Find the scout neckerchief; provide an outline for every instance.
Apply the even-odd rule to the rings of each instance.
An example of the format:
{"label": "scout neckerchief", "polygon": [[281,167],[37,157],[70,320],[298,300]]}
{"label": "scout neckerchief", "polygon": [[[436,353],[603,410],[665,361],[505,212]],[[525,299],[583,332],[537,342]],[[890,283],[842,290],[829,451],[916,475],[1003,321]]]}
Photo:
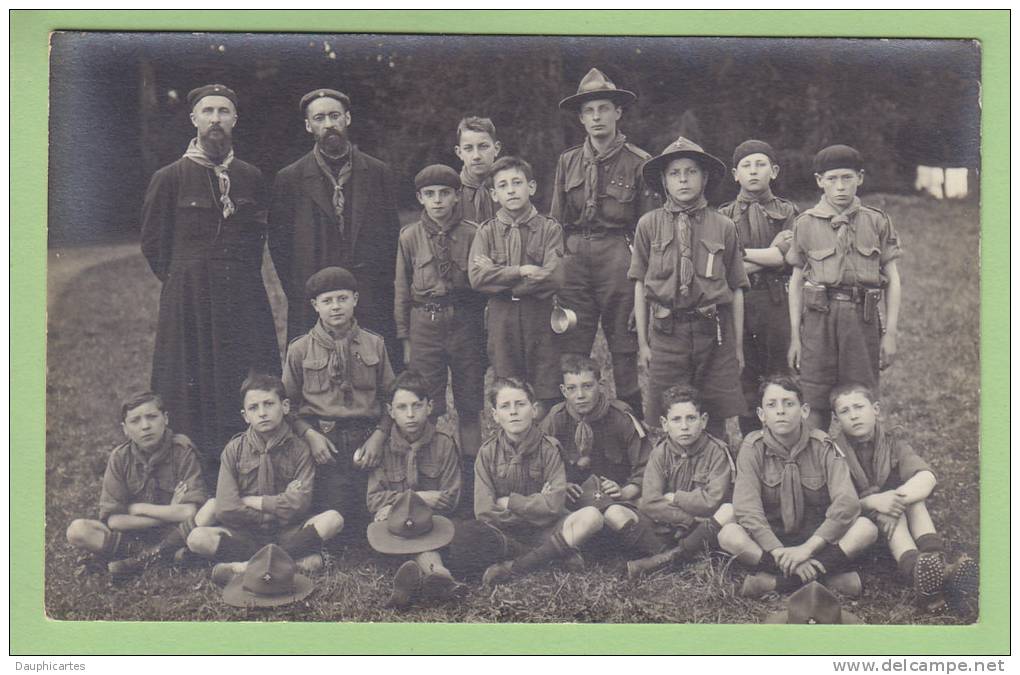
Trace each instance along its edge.
{"label": "scout neckerchief", "polygon": [[596,396],[595,404],[591,412],[584,414],[579,413],[568,399],[565,403],[565,408],[569,415],[576,423],[574,438],[574,443],[579,455],[579,460],[589,457],[593,447],[594,436],[591,423],[599,421],[604,418],[610,407],[610,400],[599,387]]}
{"label": "scout neckerchief", "polygon": [[495,218],[503,225],[503,235],[507,253],[507,266],[520,266],[523,262],[522,238],[520,232],[520,226],[528,226],[530,220],[537,215],[537,210],[532,203],[527,212],[519,218],[515,219],[504,209],[500,209]]}
{"label": "scout neckerchief", "polygon": [[742,211],[746,209],[750,228],[750,236],[749,248],[764,248],[770,244],[773,236],[771,232],[770,218],[778,220],[784,219],[782,213],[773,208],[774,196],[769,188],[758,194],[748,192],[742,188],[737,197],[738,206]]}
{"label": "scout neckerchief", "polygon": [[493,217],[494,205],[488,190],[485,185],[485,179],[479,180],[464,166],[460,173],[460,178],[463,188],[472,190],[470,201],[473,208],[473,215],[479,225]]}
{"label": "scout neckerchief", "polygon": [[595,222],[597,216],[599,192],[598,187],[599,167],[617,156],[623,148],[627,137],[621,133],[617,133],[610,145],[603,153],[597,153],[590,137],[586,138],[582,151],[582,156],[585,174],[585,204],[579,223]]}
{"label": "scout neckerchief", "polygon": [[810,440],[810,430],[805,422],[801,422],[800,436],[792,448],[786,448],[767,427],[763,432],[762,438],[766,449],[766,454],[770,454],[783,462],[783,471],[780,489],[780,501],[781,513],[784,529],[787,534],[795,532],[802,522],[804,510],[804,495],[797,458],[802,452],[807,450]]}
{"label": "scout neckerchief", "polygon": [[403,460],[406,476],[403,488],[413,490],[417,488],[418,482],[418,456],[421,450],[426,447],[432,442],[436,427],[430,422],[426,422],[422,435],[416,442],[409,442],[395,426],[389,438],[389,448],[394,457],[398,462]]}
{"label": "scout neckerchief", "polygon": [[351,374],[352,342],[357,341],[359,329],[356,319],[352,319],[349,329],[343,335],[335,335],[319,320],[310,332],[312,338],[327,350],[329,354],[327,366],[330,379],[339,386],[342,394],[344,406],[351,406],[353,391]]}
{"label": "scout neckerchief", "polygon": [[338,174],[335,176],[318,144],[314,145],[313,152],[317,165],[333,187],[332,203],[337,221],[337,228],[342,239],[345,228],[344,216],[345,198],[343,189],[352,174],[351,151],[351,145],[349,141],[337,159],[342,162],[339,167]]}
{"label": "scout neckerchief", "polygon": [[702,432],[698,439],[690,446],[686,448],[682,447],[666,434],[663,441],[674,459],[679,459],[672,464],[670,475],[666,477],[667,484],[671,486],[673,491],[682,491],[686,492],[691,490],[695,464],[695,458],[703,452],[708,443],[708,434]]}
{"label": "scout neckerchief", "polygon": [[861,208],[861,200],[855,196],[849,206],[841,212],[837,212],[823,195],[818,204],[806,212],[813,216],[830,221],[831,228],[837,231],[836,240],[836,247],[841,264],[837,283],[856,284],[857,280],[856,270],[850,265],[851,269],[847,270],[848,265],[851,261],[856,237],[856,222],[854,217]]}
{"label": "scout neckerchief", "polygon": [[665,177],[663,177],[663,186],[666,198],[663,208],[672,215],[676,238],[679,267],[677,278],[679,295],[686,297],[690,290],[690,286],[694,273],[694,265],[692,255],[692,218],[707,206],[707,201],[703,193],[695,201],[688,203],[681,203],[673,199],[665,188]]}
{"label": "scout neckerchief", "polygon": [[144,452],[134,441],[130,442],[130,452],[134,461],[142,466],[142,490],[135,500],[151,503],[156,503],[154,475],[157,469],[171,456],[173,432],[167,427],[158,446],[149,453]]}
{"label": "scout neckerchief", "polygon": [[[892,469],[892,444],[882,430],[881,424],[877,423],[871,440],[856,441],[843,434],[839,435],[853,452],[845,452],[848,467],[860,497],[864,497],[877,493],[886,482]],[[859,456],[861,446],[871,446],[873,452],[871,457],[870,466],[866,469]],[[869,474],[874,477],[869,479]]]}
{"label": "scout neckerchief", "polygon": [[454,223],[453,218],[446,227],[441,226],[429,216],[423,208],[421,219],[421,223],[428,237],[429,243],[437,262],[439,276],[448,286],[452,286],[451,272],[452,262],[450,247],[451,232]]}
{"label": "scout neckerchief", "polygon": [[228,169],[234,158],[234,153],[232,148],[219,163],[212,161],[198,143],[198,138],[192,138],[183,157],[184,157],[207,169],[213,170],[217,178],[220,195],[219,200],[222,206],[222,214],[224,219],[229,218],[236,210],[234,205],[229,195],[231,186]]}
{"label": "scout neckerchief", "polygon": [[244,437],[247,448],[259,459],[257,479],[258,496],[276,495],[278,491],[275,486],[275,468],[271,460],[271,452],[287,443],[292,435],[289,425],[284,421],[270,436],[265,438],[261,435],[251,425],[244,433]]}
{"label": "scout neckerchief", "polygon": [[512,492],[521,491],[528,495],[529,475],[529,466],[533,456],[537,455],[544,436],[537,425],[532,425],[518,443],[514,444],[504,430],[500,429],[496,437],[497,449],[496,456],[504,458],[505,462],[496,465],[497,470],[501,472],[501,476],[509,485]]}

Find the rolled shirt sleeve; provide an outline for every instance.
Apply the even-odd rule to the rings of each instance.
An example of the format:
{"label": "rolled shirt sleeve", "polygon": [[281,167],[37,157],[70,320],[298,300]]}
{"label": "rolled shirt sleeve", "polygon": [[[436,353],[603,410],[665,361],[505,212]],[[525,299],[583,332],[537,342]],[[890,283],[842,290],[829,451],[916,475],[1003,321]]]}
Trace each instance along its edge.
{"label": "rolled shirt sleeve", "polygon": [[756,447],[749,436],[744,441],[738,454],[736,475],[733,498],[734,513],[737,521],[763,550],[768,552],[781,547],[782,543],[772,529],[766,516],[762,499],[762,451]]}

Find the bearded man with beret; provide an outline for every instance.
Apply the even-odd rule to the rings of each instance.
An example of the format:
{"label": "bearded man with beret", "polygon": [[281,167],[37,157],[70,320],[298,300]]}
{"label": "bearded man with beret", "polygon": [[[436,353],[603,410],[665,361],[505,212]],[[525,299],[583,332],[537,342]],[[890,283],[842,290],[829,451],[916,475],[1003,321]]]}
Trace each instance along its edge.
{"label": "bearded man with beret", "polygon": [[221,449],[232,436],[246,428],[237,408],[237,389],[250,370],[279,375],[281,363],[275,329],[261,270],[266,231],[265,185],[259,169],[233,156],[232,131],[237,121],[237,95],[224,85],[212,84],[193,89],[187,99],[197,134],[181,158],[155,172],[147,189],[142,210],[141,249],[162,286],[152,371],[152,389],[162,396],[175,429],[196,443],[206,478],[215,483]]}
{"label": "bearded man with beret", "polygon": [[349,130],[352,120],[350,99],[345,93],[323,87],[308,93],[299,101],[306,129],[316,141],[312,150],[277,174],[269,213],[270,233],[269,246],[288,304],[288,341],[308,332],[318,319],[304,295],[305,282],[315,272],[329,266],[339,266],[350,270],[358,280],[360,299],[357,310],[358,324],[384,336],[391,362],[399,366],[402,362],[393,316],[394,263],[400,226],[397,212],[395,180],[389,166],[364,153],[349,141]]}

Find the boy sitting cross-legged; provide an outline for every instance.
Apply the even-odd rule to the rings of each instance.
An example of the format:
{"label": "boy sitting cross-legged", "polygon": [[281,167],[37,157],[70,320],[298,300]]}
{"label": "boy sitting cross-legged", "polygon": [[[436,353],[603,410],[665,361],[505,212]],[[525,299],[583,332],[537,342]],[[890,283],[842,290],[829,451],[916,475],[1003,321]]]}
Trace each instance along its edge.
{"label": "boy sitting cross-legged", "polygon": [[339,534],[345,522],[338,512],[331,510],[308,517],[316,468],[307,444],[295,434],[286,418],[291,406],[279,377],[253,373],[241,384],[242,416],[249,426],[247,430],[230,440],[222,453],[216,496],[203,510],[213,507],[218,526],[196,527],[188,536],[188,549],[201,556],[224,562],[213,568],[213,581],[226,584],[234,574],[243,572],[248,560],[267,543],[277,543],[293,557],[303,572],[315,571],[322,567],[321,544]]}
{"label": "boy sitting cross-legged", "polygon": [[199,507],[207,498],[195,447],[186,436],[172,433],[161,397],[151,392],[133,394],[121,406],[121,425],[128,441],[112,450],[103,479],[98,520],[76,519],[67,528],[67,539],[71,545],[108,559],[108,571],[116,577],[140,572],[152,561],[171,558],[185,545],[185,538],[195,523],[194,519]]}
{"label": "boy sitting cross-legged", "polygon": [[736,522],[726,525],[719,534],[720,546],[744,565],[758,572],[746,578],[740,592],[744,597],[759,597],[771,591],[788,592],[818,577],[827,586],[851,596],[861,594],[860,576],[851,570],[852,560],[873,544],[879,531],[871,521],[862,516],[845,457],[825,433],[806,424],[809,408],[803,401],[799,383],[791,376],[773,375],[762,381],[758,415],[764,427],[746,436],[738,456],[733,501]]}
{"label": "boy sitting cross-legged", "polygon": [[[408,369],[395,379],[387,411],[394,424],[385,446],[381,465],[372,471],[368,479],[367,505],[375,523],[387,521],[402,495],[407,502],[402,507],[406,512],[425,507],[435,514],[448,517],[456,508],[460,498],[461,480],[458,449],[453,437],[437,430],[430,418],[432,406],[429,383],[417,372]],[[421,548],[407,541],[396,547],[406,554],[417,548],[415,559],[404,563],[398,571],[389,605],[400,608],[408,605],[421,590],[425,597],[437,600],[448,598],[456,585],[438,550]],[[409,491],[415,495],[414,501],[405,496]],[[414,506],[419,499],[422,505]]]}
{"label": "boy sitting cross-legged", "polygon": [[485,570],[482,580],[486,586],[504,582],[553,561],[564,559],[575,567],[584,565],[576,549],[602,528],[602,516],[594,506],[588,506],[569,514],[564,509],[566,490],[565,473],[558,440],[542,433],[535,423],[537,401],[531,386],[516,378],[496,378],[487,393],[499,430],[480,447],[475,469],[474,509],[477,520],[459,523],[450,548],[451,564],[464,573]]}
{"label": "boy sitting cross-legged", "polygon": [[913,586],[920,602],[929,610],[942,609],[947,599],[955,611],[964,613],[972,609],[969,605],[976,601],[978,574],[977,564],[965,554],[952,564],[947,564],[945,559],[946,547],[943,538],[937,533],[925,503],[937,483],[931,467],[911,448],[900,428],[884,428],[881,422],[879,403],[870,387],[854,383],[837,386],[830,395],[830,404],[841,429],[833,440],[845,454],[851,477],[857,489],[863,514],[877,524],[901,573]]}
{"label": "boy sitting cross-legged", "polygon": [[664,435],[654,447],[645,470],[640,510],[624,530],[634,553],[650,557],[627,563],[627,574],[632,578],[676,562],[689,560],[706,548],[717,548],[717,537],[722,527],[733,520],[733,507],[727,501],[732,489],[733,463],[726,445],[707,433],[708,415],[698,391],[687,385],[676,385],[663,392],[661,405],[664,415],[661,420]]}

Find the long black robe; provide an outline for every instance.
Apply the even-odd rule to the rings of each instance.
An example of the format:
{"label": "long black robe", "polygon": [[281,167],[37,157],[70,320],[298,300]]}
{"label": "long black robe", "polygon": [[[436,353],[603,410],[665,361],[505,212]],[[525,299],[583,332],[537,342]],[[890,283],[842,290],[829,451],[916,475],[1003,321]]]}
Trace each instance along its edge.
{"label": "long black robe", "polygon": [[224,220],[215,173],[184,157],[155,172],[146,193],[142,213],[141,249],[162,284],[152,372],[152,388],[164,398],[174,429],[188,436],[197,444],[205,471],[212,471],[227,440],[245,427],[241,415],[240,384],[250,369],[280,374],[280,356],[271,310],[260,272],[266,233],[266,190],[260,170],[236,158],[229,167],[230,195],[237,211]]}

